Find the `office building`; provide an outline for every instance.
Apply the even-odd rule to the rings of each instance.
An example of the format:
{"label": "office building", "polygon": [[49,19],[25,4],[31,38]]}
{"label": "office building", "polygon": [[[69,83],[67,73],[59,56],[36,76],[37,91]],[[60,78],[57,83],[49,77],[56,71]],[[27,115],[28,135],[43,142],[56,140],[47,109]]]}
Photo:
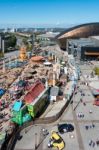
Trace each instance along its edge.
{"label": "office building", "polygon": [[91,37],[89,38],[73,39],[68,39],[67,42],[67,48],[68,54],[72,54],[76,59],[81,60],[95,60],[93,59],[97,60],[95,59],[99,60],[99,39],[95,39],[94,37]]}

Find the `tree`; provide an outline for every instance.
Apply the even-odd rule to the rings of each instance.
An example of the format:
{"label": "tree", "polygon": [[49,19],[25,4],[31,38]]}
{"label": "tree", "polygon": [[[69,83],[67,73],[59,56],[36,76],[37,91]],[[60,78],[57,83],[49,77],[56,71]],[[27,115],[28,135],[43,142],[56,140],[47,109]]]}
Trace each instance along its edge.
{"label": "tree", "polygon": [[16,38],[14,35],[11,35],[8,39],[8,41],[7,42],[9,47],[15,47],[17,39]]}
{"label": "tree", "polygon": [[23,40],[22,41],[25,46],[29,45],[28,44],[27,38],[23,38]]}
{"label": "tree", "polygon": [[4,53],[3,55],[2,51],[0,51],[0,58],[4,57]]}
{"label": "tree", "polygon": [[94,70],[96,75],[99,75],[99,68],[97,67],[95,67]]}
{"label": "tree", "polygon": [[28,51],[31,51],[33,49],[32,44],[28,43],[27,48]]}

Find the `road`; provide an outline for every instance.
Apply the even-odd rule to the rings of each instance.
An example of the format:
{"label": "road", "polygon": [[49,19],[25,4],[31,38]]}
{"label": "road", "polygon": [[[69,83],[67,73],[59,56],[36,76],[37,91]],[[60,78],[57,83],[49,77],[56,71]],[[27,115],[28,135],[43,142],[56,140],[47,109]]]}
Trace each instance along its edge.
{"label": "road", "polygon": [[8,58],[14,56],[12,57],[20,55],[19,54],[19,50],[17,50],[12,52],[6,53],[5,53],[4,57]]}

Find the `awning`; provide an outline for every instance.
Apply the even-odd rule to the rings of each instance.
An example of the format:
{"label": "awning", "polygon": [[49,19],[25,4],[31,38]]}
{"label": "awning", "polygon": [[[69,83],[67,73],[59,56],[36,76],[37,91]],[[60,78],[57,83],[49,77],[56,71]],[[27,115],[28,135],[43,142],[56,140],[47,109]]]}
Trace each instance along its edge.
{"label": "awning", "polygon": [[44,62],[44,65],[48,66],[52,64],[51,62]]}
{"label": "awning", "polygon": [[84,54],[86,55],[95,56],[99,56],[99,52],[85,52]]}
{"label": "awning", "polygon": [[40,56],[34,56],[30,59],[33,61],[40,61],[44,60],[44,57]]}
{"label": "awning", "polygon": [[4,89],[0,89],[0,96],[2,96],[5,92],[5,90]]}

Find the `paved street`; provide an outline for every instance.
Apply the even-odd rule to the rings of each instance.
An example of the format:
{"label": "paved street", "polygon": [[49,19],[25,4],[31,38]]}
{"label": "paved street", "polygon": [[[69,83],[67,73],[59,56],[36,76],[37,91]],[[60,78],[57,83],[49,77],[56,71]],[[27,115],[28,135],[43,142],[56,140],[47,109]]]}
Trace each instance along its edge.
{"label": "paved street", "polygon": [[11,52],[7,53],[6,52],[4,56],[8,58],[12,56],[18,56],[19,55],[19,51],[18,50]]}

